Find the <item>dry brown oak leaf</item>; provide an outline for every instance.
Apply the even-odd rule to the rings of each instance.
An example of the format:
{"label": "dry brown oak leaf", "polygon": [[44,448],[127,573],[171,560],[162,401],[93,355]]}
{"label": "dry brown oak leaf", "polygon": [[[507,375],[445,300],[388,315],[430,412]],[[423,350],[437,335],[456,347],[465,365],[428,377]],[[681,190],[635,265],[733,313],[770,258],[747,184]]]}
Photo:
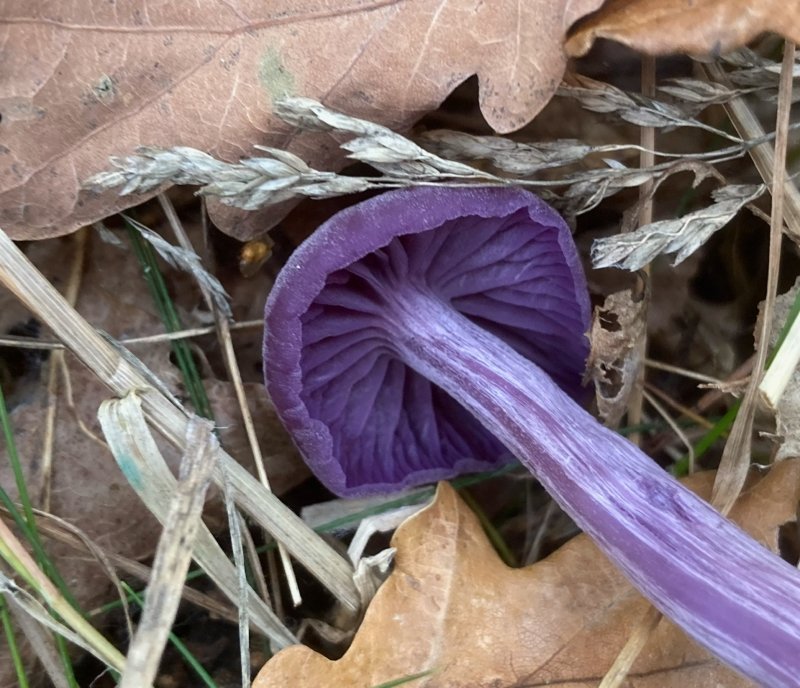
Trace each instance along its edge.
{"label": "dry brown oak leaf", "polygon": [[[16,239],[36,239],[63,234],[143,200],[143,196],[119,198],[115,191],[98,195],[80,190],[82,180],[109,167],[109,156],[131,154],[137,146],[191,146],[232,162],[253,153],[254,143],[289,148],[317,167],[341,164],[341,154],[332,138],[293,132],[272,114],[273,100],[288,95],[312,97],[338,109],[396,128],[406,128],[422,115],[438,106],[456,85],[475,73],[479,76],[481,108],[490,124],[503,133],[524,125],[545,105],[558,85],[567,62],[562,43],[569,25],[601,5],[603,0],[495,0],[200,0],[190,3],[148,3],[143,0],[89,0],[75,4],[42,0],[5,0],[0,27],[0,225]],[[230,234],[245,239],[265,230],[276,213],[247,214],[215,205],[213,218]]]}
{"label": "dry brown oak leaf", "polygon": [[795,42],[800,42],[800,1],[791,0],[608,0],[601,9],[583,21],[569,38],[566,45],[569,54],[575,56],[586,55],[596,38],[608,38],[625,44],[640,52],[656,55],[680,52],[697,55],[720,54],[742,46],[763,32],[775,32]]}
{"label": "dry brown oak leaf", "polygon": [[[561,688],[595,688],[621,650],[632,629],[648,608],[644,600],[585,535],[578,536],[546,559],[524,569],[511,569],[501,562],[485,536],[478,521],[449,485],[441,482],[433,504],[404,523],[391,541],[397,550],[394,570],[373,600],[348,652],[338,661],[329,660],[303,646],[293,646],[279,653],[263,667],[252,688],[326,688],[330,687],[369,688],[429,670],[432,674],[409,683],[416,688],[500,688],[518,686],[557,685]],[[750,688],[754,685],[718,662],[668,622],[663,619],[633,666],[624,687],[634,688]],[[790,460],[779,464],[741,496],[731,516],[759,540],[774,550],[779,526],[795,519],[800,473],[800,461]],[[704,497],[710,493],[714,473],[697,474],[688,485]]]}

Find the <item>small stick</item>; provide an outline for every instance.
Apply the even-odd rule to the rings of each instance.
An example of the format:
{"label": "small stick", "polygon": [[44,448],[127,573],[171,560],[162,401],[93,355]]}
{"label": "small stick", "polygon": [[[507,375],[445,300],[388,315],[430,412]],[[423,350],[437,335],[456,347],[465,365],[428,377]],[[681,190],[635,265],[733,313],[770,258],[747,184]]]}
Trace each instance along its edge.
{"label": "small stick", "polygon": [[[55,439],[55,426],[59,403],[59,373],[62,368],[66,369],[66,363],[63,350],[54,351],[50,359],[48,369],[47,394],[47,403],[44,426],[44,439],[42,453],[42,484],[40,498],[40,503],[44,511],[50,511],[51,490],[52,485],[53,450]],[[88,235],[88,230],[84,227],[74,235],[75,252],[69,274],[64,297],[72,307],[76,305],[82,281]]]}
{"label": "small stick", "polygon": [[[628,403],[628,423],[633,426],[641,426],[643,414],[645,360],[647,348],[647,331],[646,324],[636,345],[638,350],[637,357],[640,363],[636,372],[636,378]],[[651,176],[639,187],[639,196],[641,203],[639,215],[639,227],[653,223],[653,180]],[[641,91],[644,96],[654,99],[656,88],[656,60],[653,56],[643,55],[641,69]],[[642,127],[640,134],[640,168],[648,168],[654,166],[655,132],[654,127]],[[628,439],[638,446],[641,442],[640,432],[632,432]],[[645,290],[643,298],[650,299],[649,290]],[[649,277],[649,266],[645,266],[644,273]],[[646,306],[643,310],[646,319]]]}
{"label": "small stick", "polygon": [[645,366],[651,368],[668,372],[700,382],[715,385],[719,385],[722,381],[714,377],[695,372],[691,370],[652,359],[646,358],[644,361]]}

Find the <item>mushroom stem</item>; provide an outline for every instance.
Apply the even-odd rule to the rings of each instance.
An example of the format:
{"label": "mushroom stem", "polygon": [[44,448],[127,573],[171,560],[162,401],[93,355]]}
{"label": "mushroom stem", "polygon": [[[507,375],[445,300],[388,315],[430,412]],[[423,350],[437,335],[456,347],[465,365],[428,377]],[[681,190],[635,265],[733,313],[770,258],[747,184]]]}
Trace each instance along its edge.
{"label": "mushroom stem", "polygon": [[750,678],[771,688],[797,686],[800,664],[800,574],[664,472],[637,447],[599,423],[557,386],[541,369],[431,293],[407,283],[392,288],[390,326],[393,345],[404,362],[442,388],[463,405],[525,465],[572,518],[625,573],[643,595],[699,643]]}

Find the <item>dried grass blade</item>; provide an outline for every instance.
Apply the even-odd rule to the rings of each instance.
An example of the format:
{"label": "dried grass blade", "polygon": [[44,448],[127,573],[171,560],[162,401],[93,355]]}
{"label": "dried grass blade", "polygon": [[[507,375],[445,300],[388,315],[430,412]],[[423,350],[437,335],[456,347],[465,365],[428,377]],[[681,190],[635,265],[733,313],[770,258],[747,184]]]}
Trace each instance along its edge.
{"label": "dried grass blade", "polygon": [[45,602],[48,608],[64,622],[57,621],[45,607],[34,597],[0,572],[0,593],[11,596],[34,618],[54,631],[60,636],[76,644],[92,654],[112,669],[122,671],[125,663],[124,656],[72,606],[43,572],[26,549],[4,522],[0,518],[0,556]]}
{"label": "dried grass blade", "polygon": [[20,688],[28,688],[29,684],[23,660],[15,640],[10,618],[12,614],[17,625],[34,651],[38,660],[53,684],[53,688],[69,688],[70,683],[64,671],[59,653],[55,646],[54,636],[41,625],[37,623],[18,605],[12,595],[7,598],[0,596],[0,613],[18,683]]}
{"label": "dried grass blade", "polygon": [[[143,224],[132,218],[126,216],[126,221],[139,232],[143,239],[147,241],[166,263],[173,267],[191,274],[203,290],[203,292],[225,318],[232,319],[232,312],[229,302],[230,298],[221,282],[213,275],[206,270],[197,254],[192,250],[184,246],[174,246]],[[163,193],[158,197],[163,199]]]}
{"label": "dried grass blade", "polygon": [[[232,340],[229,320],[233,317],[230,308],[222,311],[208,285],[195,274],[202,295],[214,317],[217,339],[223,354],[230,382],[233,386],[248,441],[255,464],[259,481],[266,489],[271,490],[265,464],[247,401],[242,378]],[[194,257],[193,261],[202,267],[202,264],[172,204],[165,194],[159,194],[158,200],[179,243],[182,251]],[[283,544],[277,543],[287,583],[295,606],[302,604],[302,598],[290,557]],[[262,599],[268,602],[268,596],[262,594]],[[203,216],[205,226],[205,212]]]}
{"label": "dried grass blade", "polygon": [[[735,98],[724,104],[725,111],[733,125],[742,137],[750,140],[764,138],[765,131],[755,115],[742,98]],[[787,233],[795,243],[800,243],[800,192],[794,182],[786,180],[783,185],[785,196],[785,220]],[[748,152],[760,176],[774,192],[775,186],[772,182],[775,163],[775,152],[770,142],[763,142],[750,148]],[[720,83],[726,86],[730,85],[726,74],[718,63],[696,63],[697,67],[710,81]]]}
{"label": "dried grass blade", "polygon": [[192,556],[192,545],[200,528],[203,506],[219,447],[218,442],[213,434],[213,425],[194,416],[187,426],[187,447],[182,460],[176,490],[169,505],[163,531],[159,541],[150,582],[147,587],[146,599],[139,625],[128,652],[125,671],[120,682],[120,688],[134,688],[151,683],[155,679],[181,597],[181,593]]}
{"label": "dried grass blade", "polygon": [[662,613],[652,606],[649,606],[632,630],[625,645],[603,678],[598,688],[617,688],[625,682],[634,663],[651,637],[662,617]]}
{"label": "dried grass blade", "polygon": [[726,515],[735,502],[744,484],[750,464],[750,442],[757,403],[758,390],[767,358],[769,345],[769,335],[776,296],[781,249],[782,232],[784,224],[784,202],[786,187],[786,159],[795,49],[794,43],[787,40],[785,44],[776,121],[776,139],[772,175],[772,203],[769,260],[767,287],[759,333],[757,357],[749,384],[723,453],[712,492],[711,503]]}
{"label": "dried grass blade", "polygon": [[760,399],[768,409],[774,412],[777,408],[785,390],[800,362],[800,317],[790,312],[787,324],[789,328],[782,340],[779,338],[774,356],[759,386]]}
{"label": "dried grass blade", "polygon": [[[115,458],[130,484],[150,510],[161,523],[167,525],[169,505],[178,488],[178,483],[169,470],[147,426],[138,395],[129,394],[122,399],[107,401],[101,405],[98,415],[100,423]],[[238,604],[239,595],[237,574],[233,566],[206,526],[201,524],[194,539],[194,558],[233,603]],[[258,596],[250,588],[248,598],[253,624],[279,648],[296,642],[295,638]]]}
{"label": "dried grass blade", "polygon": [[[91,654],[108,666],[120,672],[124,666],[124,657],[114,649],[116,654],[112,657],[96,645],[91,638],[87,638],[82,632],[73,630],[70,626],[59,622],[48,612],[47,608],[32,595],[18,586],[0,571],[0,591],[12,604],[16,604],[21,614],[25,614],[33,620],[62,638]],[[51,667],[61,672],[62,667]],[[54,685],[62,685],[61,682],[56,681]]]}
{"label": "dried grass blade", "polygon": [[[14,244],[5,232],[0,229],[0,282],[13,293],[38,317],[45,322],[65,344],[112,392],[121,397],[134,390],[143,390],[141,400],[143,412],[170,442],[183,449],[188,416],[185,410],[154,384],[153,380],[128,358],[124,356],[95,330],[72,308]],[[238,504],[259,524],[285,545],[288,551],[340,601],[352,611],[360,608],[351,565],[307,526],[273,494],[264,488],[226,452],[221,451],[214,479],[216,485],[222,484],[221,466],[227,470]]]}
{"label": "dried grass blade", "polygon": [[250,589],[246,578],[246,574],[242,532],[242,518],[235,506],[232,496],[229,482],[225,481],[224,486],[224,500],[229,526],[230,537],[238,586],[238,630],[240,657],[241,688],[250,688],[250,644],[248,614],[248,606],[246,602],[246,597]]}

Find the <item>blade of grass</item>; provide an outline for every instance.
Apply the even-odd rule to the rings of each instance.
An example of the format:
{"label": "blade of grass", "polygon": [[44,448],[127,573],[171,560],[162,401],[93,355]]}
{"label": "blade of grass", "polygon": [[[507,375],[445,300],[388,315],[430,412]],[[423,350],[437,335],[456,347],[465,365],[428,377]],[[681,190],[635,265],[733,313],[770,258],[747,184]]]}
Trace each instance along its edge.
{"label": "blade of grass", "polygon": [[[148,420],[172,444],[183,450],[189,414],[179,401],[169,395],[152,372],[132,355],[120,347],[109,337],[104,337],[65,301],[63,297],[4,232],[0,229],[0,282],[40,319],[47,323],[56,336],[116,395],[123,396],[139,390],[143,409]],[[311,530],[296,514],[265,488],[226,452],[220,451],[219,464],[213,475],[217,486],[222,482],[222,467],[227,471],[240,507],[287,547],[288,551],[346,607],[355,611],[360,607],[360,599],[354,583],[352,566],[322,538]]]}
{"label": "blade of grass", "polygon": [[36,526],[35,516],[25,480],[8,413],[2,386],[0,384],[0,425],[2,429],[10,464],[14,477],[22,510],[21,514],[6,492],[0,487],[0,499],[13,516],[18,515],[14,520],[21,529],[33,548],[39,565],[43,567],[48,576],[56,585],[64,596],[73,606],[78,607],[77,603],[57,569],[45,552]]}
{"label": "blade of grass", "polygon": [[[100,423],[114,457],[128,481],[153,515],[163,524],[167,523],[169,501],[177,489],[178,483],[166,464],[146,422],[138,395],[130,394],[119,400],[108,400],[102,403],[98,415]],[[239,599],[239,580],[235,569],[205,524],[201,523],[193,540],[193,558],[209,575],[223,593],[236,605]],[[254,591],[249,590],[247,597],[250,617],[258,630],[268,636],[280,648],[296,643],[296,639],[282,622]],[[219,470],[219,466],[215,465],[213,470]]]}
{"label": "blade of grass", "polygon": [[[761,398],[769,408],[775,409],[800,360],[800,345],[798,345],[798,329],[800,325],[797,316],[800,311],[800,290],[798,290],[778,337],[776,344],[767,362],[767,371],[762,380],[760,388]],[[787,347],[782,346],[792,332],[792,339]]]}
{"label": "blade of grass", "polygon": [[[707,452],[720,437],[726,436],[732,425],[738,412],[741,401],[737,399],[728,410],[694,446],[695,459],[699,458]],[[772,365],[800,311],[800,292],[799,290],[790,309],[785,322],[779,334],[775,345],[769,355],[766,364],[768,368]],[[688,474],[688,454],[682,457],[672,466],[672,473],[678,477]]]}
{"label": "blade of grass", "polygon": [[[40,622],[25,609],[13,595],[9,594],[4,596],[10,616],[20,636],[24,637],[30,648],[35,654],[39,664],[49,678],[53,688],[69,688],[69,681],[64,671],[62,660],[57,648],[52,628]],[[34,673],[28,681],[38,684],[40,675]]]}
{"label": "blade of grass", "polygon": [[[773,202],[772,233],[770,244],[770,266],[769,277],[772,287],[768,287],[766,302],[774,301],[780,248],[780,237],[785,221],[789,224],[790,236],[795,239],[800,233],[798,226],[798,197],[797,188],[786,180],[785,163],[787,142],[785,129],[787,124],[790,105],[791,82],[790,78],[794,61],[795,47],[787,40],[784,51],[784,66],[782,70],[782,80],[789,83],[781,83],[782,95],[776,120],[778,132],[774,151],[767,145],[753,149],[755,164],[764,180],[772,181]],[[727,434],[736,422],[742,401],[738,399],[720,420],[695,446],[695,458],[699,458],[720,437]],[[800,309],[800,294],[793,304],[772,351],[754,366],[753,374],[760,378],[762,370],[768,370],[782,346]],[[726,107],[735,127],[747,129],[749,134],[758,133],[758,125],[744,102],[738,100],[731,104],[736,108]],[[688,456],[684,456],[676,464],[672,471],[677,475],[682,475],[688,469]],[[753,398],[749,408],[753,408],[758,389],[758,382],[750,384],[748,391]],[[722,512],[730,501],[729,495],[721,495],[722,490],[715,485],[716,504],[723,496],[728,497],[722,505]],[[762,334],[762,352],[767,347],[769,322],[766,322]],[[719,67],[709,68],[717,81],[724,81],[724,75]],[[726,444],[726,451],[722,458],[732,462],[733,449]],[[764,311],[772,311],[767,302]],[[784,201],[787,205],[784,218]],[[741,482],[741,477],[733,483]]]}
{"label": "blade of grass", "polygon": [[[727,435],[737,416],[741,402],[740,400],[736,400],[729,408],[726,412],[702,438],[697,443],[693,445],[694,451],[694,460],[696,461],[700,458],[715,444],[718,439]],[[671,470],[674,476],[679,477],[687,475],[689,471],[690,459],[689,454],[682,456],[673,466]]]}
{"label": "blade of grass", "polygon": [[[207,688],[219,688],[210,675],[181,640],[172,631],[168,635],[169,641],[176,649],[187,664],[195,673]],[[142,596],[131,588],[128,584],[123,581],[122,585],[129,599],[137,603],[140,607],[144,608],[144,602]]]}
{"label": "blade of grass", "polygon": [[167,514],[156,552],[151,578],[147,585],[146,602],[139,623],[128,650],[125,669],[118,688],[134,688],[155,681],[162,655],[181,600],[181,593],[192,556],[192,546],[200,526],[203,507],[219,445],[213,433],[213,424],[194,415],[188,427],[187,448],[181,460],[179,478]]}
{"label": "blade of grass", "polygon": [[[193,271],[198,286],[215,321],[217,340],[223,353],[229,380],[235,392],[242,420],[259,480],[267,490],[271,490],[270,484],[254,423],[249,408],[238,363],[231,336],[230,320],[230,309],[223,311],[206,283]],[[181,248],[196,256],[194,248],[172,204],[164,193],[157,196],[160,204]],[[289,554],[279,542],[278,549],[284,571],[285,580],[295,608],[302,603],[302,598]],[[279,586],[277,579],[272,579],[273,589],[278,590]],[[204,229],[206,224],[206,212],[202,215]],[[270,597],[262,595],[267,602]]]}
{"label": "blade of grass", "polygon": [[517,559],[510,549],[500,533],[491,521],[481,506],[467,489],[462,488],[459,493],[462,498],[477,517],[483,529],[502,561],[510,567],[517,567],[518,563]]}
{"label": "blade of grass", "polygon": [[[121,670],[126,662],[124,656],[75,609],[66,600],[37,564],[22,544],[4,522],[0,519],[0,555],[19,577],[23,579],[45,602],[47,609],[31,596],[0,574],[4,581],[4,592],[26,596],[28,613],[34,613],[39,620],[54,629],[61,635],[65,635],[92,653],[112,669]],[[41,613],[36,612],[37,608],[41,608]]]}
{"label": "blade of grass", "polygon": [[[133,222],[123,214],[133,250],[142,267],[143,275],[167,331],[173,333],[183,329],[179,316],[170,296],[153,248],[142,239]],[[171,345],[178,366],[181,371],[188,395],[198,415],[211,419],[213,416],[209,402],[188,345],[184,340],[173,340]]]}
{"label": "blade of grass", "polygon": [[[23,512],[21,514],[4,489],[0,488],[0,500],[9,510],[16,523],[33,549],[36,562],[43,570],[45,574],[72,608],[79,610],[80,608],[57,568],[44,549],[36,526],[36,522],[13,433],[3,391],[0,384],[0,420],[7,451]],[[71,659],[64,639],[57,634],[55,640],[68,683],[74,688],[79,688],[75,677]]]}
{"label": "blade of grass", "polygon": [[24,663],[20,654],[10,616],[9,610],[5,598],[0,597],[0,620],[2,624],[7,645],[14,668],[19,688],[28,688],[29,685],[25,671]]}

